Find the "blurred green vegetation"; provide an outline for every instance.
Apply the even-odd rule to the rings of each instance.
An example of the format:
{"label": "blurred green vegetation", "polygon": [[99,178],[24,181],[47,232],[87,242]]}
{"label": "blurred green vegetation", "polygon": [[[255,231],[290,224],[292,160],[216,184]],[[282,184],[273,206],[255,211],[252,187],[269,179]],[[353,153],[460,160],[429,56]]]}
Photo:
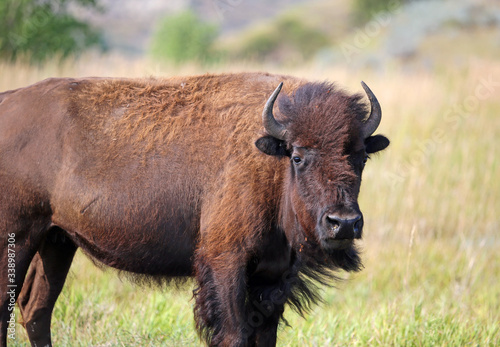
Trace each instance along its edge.
{"label": "blurred green vegetation", "polygon": [[174,15],[168,16],[160,22],[160,24],[153,35],[150,49],[150,53],[152,57],[158,60],[172,62],[177,64],[185,62],[189,62],[206,63],[216,61],[219,55],[213,48],[213,44],[218,34],[218,30],[215,25],[203,22],[192,11],[185,11]]}
{"label": "blurred green vegetation", "polygon": [[219,38],[219,31],[216,25],[204,22],[191,11],[185,11],[168,17],[162,21],[153,35],[149,53],[156,60],[177,64],[192,62],[204,64],[208,63],[234,61],[251,61],[280,63],[290,65],[304,62],[314,57],[319,50],[330,45],[332,40],[325,32],[312,25],[299,11],[289,11],[257,27],[252,27],[236,34],[235,40],[226,40]]}
{"label": "blurred green vegetation", "polygon": [[396,10],[403,5],[410,2],[419,0],[354,0],[353,8],[353,12],[354,22],[357,24],[362,24],[367,22],[373,18],[376,14],[382,11],[388,11],[390,12]]}
{"label": "blurred green vegetation", "polygon": [[321,49],[329,45],[331,41],[325,33],[308,23],[306,18],[296,11],[291,12],[287,12],[262,26],[251,29],[240,36],[237,44],[230,44],[225,47],[228,57],[239,60],[266,61],[271,61],[275,63],[284,63],[289,64],[300,63],[310,59]]}
{"label": "blurred green vegetation", "polygon": [[73,55],[77,55],[90,47],[96,47],[104,51],[105,45],[100,32],[86,23],[75,18],[68,10],[70,5],[76,5],[87,8],[98,9],[97,0],[53,0],[47,1],[25,0],[1,0],[0,5],[0,59],[14,61],[18,59],[27,60],[32,63],[40,63],[56,56],[63,58]]}

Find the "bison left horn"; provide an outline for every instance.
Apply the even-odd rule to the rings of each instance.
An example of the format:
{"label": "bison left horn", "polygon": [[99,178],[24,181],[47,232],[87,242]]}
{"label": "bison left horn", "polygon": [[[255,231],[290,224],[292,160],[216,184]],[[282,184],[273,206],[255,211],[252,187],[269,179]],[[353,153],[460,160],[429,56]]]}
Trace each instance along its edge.
{"label": "bison left horn", "polygon": [[282,81],[269,98],[266,103],[262,114],[263,124],[267,133],[272,136],[280,140],[285,140],[286,135],[287,131],[285,126],[279,123],[275,118],[273,114],[273,109],[274,103],[277,97],[280,92],[283,85]]}
{"label": "bison left horn", "polygon": [[369,116],[364,123],[362,132],[363,138],[367,138],[371,136],[379,126],[381,119],[381,108],[379,103],[377,99],[373,93],[367,85],[362,81],[361,84],[367,95],[370,101],[371,107],[370,115]]}

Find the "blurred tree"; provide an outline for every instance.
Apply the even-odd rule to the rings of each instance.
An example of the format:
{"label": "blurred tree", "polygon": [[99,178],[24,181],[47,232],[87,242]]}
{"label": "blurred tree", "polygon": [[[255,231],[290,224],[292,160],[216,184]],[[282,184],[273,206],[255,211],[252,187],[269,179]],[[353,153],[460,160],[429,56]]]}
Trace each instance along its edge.
{"label": "blurred tree", "polygon": [[218,30],[216,26],[202,21],[191,11],[185,11],[165,18],[160,24],[153,36],[152,43],[150,49],[151,55],[158,60],[164,60],[176,63],[180,63],[190,61],[194,61],[202,63],[212,62],[216,58],[216,54],[213,48],[213,44],[218,34]]}
{"label": "blurred tree", "polygon": [[104,50],[105,46],[99,32],[71,15],[68,10],[68,5],[73,4],[96,9],[98,0],[0,0],[0,58],[4,59],[13,60],[20,58],[26,58],[32,63],[39,63],[54,56],[64,58],[70,55],[79,53],[91,46],[96,46]]}

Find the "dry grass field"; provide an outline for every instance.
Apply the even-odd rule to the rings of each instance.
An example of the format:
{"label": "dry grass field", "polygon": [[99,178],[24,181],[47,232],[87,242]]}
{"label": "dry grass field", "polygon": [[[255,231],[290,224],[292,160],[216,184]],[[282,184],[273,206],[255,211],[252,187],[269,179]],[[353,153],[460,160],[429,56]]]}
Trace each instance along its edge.
{"label": "dry grass field", "polygon": [[[379,131],[391,138],[390,148],[370,160],[365,170],[360,202],[367,223],[362,244],[365,269],[356,275],[342,274],[345,280],[324,291],[325,302],[304,319],[288,309],[286,315],[291,327],[281,327],[278,346],[500,346],[500,177],[500,62],[472,58],[466,68],[443,67],[434,71],[405,71],[395,67],[383,72],[331,68],[327,69],[310,66],[294,71],[282,71],[275,68],[247,66],[218,67],[209,71],[265,70],[320,80],[336,81],[350,91],[362,91],[358,81],[364,80],[378,97],[383,109],[383,117]],[[55,309],[52,326],[54,344],[60,346],[201,346],[194,328],[192,313],[192,285],[179,289],[138,287],[111,269],[98,269],[79,252]],[[165,68],[146,62],[129,63],[113,58],[87,58],[76,62],[52,63],[37,68],[16,64],[0,63],[0,91],[21,87],[48,77],[67,76],[160,76],[205,73],[200,67]],[[23,329],[19,324],[15,346],[29,345]]]}

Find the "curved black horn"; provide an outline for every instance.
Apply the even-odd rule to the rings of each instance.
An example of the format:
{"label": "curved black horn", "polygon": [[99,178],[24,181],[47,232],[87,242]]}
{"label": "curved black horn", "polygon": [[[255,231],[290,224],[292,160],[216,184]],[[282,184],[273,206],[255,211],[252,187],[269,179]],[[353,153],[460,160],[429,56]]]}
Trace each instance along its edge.
{"label": "curved black horn", "polygon": [[283,85],[282,81],[275,90],[267,101],[262,114],[263,124],[267,133],[272,136],[280,140],[284,140],[286,135],[286,127],[278,122],[274,117],[273,113],[273,109],[274,103],[277,97],[280,92]]}
{"label": "curved black horn", "polygon": [[380,105],[377,99],[373,93],[367,85],[362,81],[361,84],[367,95],[370,101],[371,109],[369,117],[365,121],[363,127],[362,133],[364,138],[367,138],[373,134],[378,127],[380,123],[382,114]]}

